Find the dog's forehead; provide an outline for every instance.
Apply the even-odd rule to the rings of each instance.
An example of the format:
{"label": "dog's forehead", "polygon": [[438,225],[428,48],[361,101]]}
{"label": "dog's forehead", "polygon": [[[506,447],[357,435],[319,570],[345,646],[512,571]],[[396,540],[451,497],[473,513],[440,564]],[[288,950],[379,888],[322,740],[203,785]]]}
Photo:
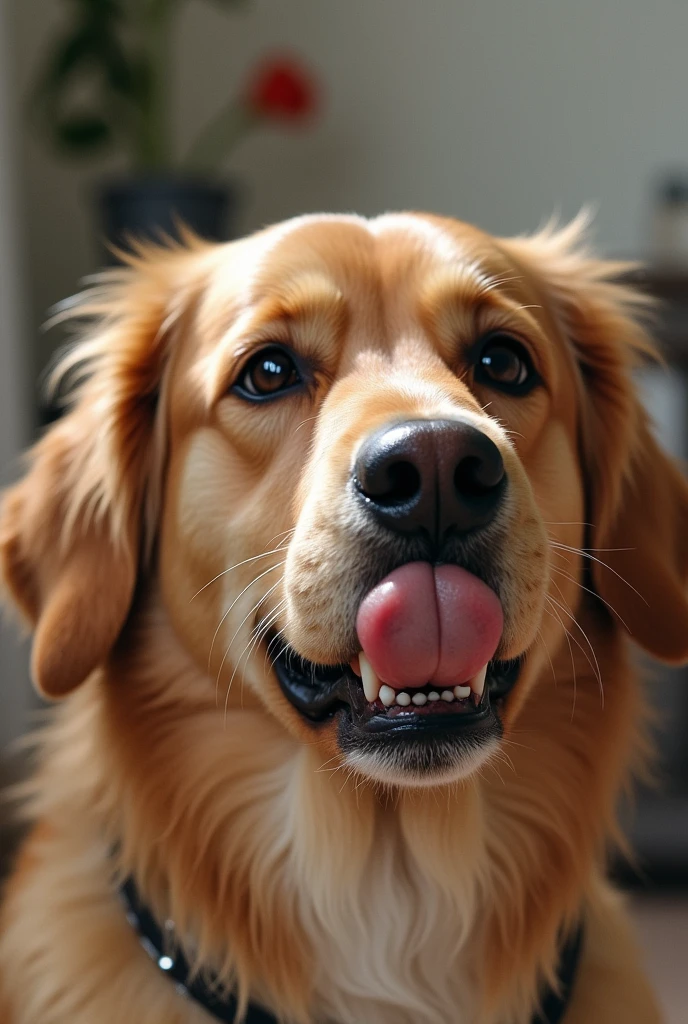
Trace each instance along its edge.
{"label": "dog's forehead", "polygon": [[250,275],[253,289],[263,292],[283,287],[285,280],[311,272],[318,272],[328,276],[347,298],[363,299],[372,295],[394,298],[394,292],[418,290],[430,276],[443,270],[461,272],[471,284],[486,284],[504,271],[507,262],[493,239],[469,225],[426,215],[409,213],[383,215],[373,219],[351,216],[307,216],[288,221],[266,232],[259,247],[255,251],[255,261]]}

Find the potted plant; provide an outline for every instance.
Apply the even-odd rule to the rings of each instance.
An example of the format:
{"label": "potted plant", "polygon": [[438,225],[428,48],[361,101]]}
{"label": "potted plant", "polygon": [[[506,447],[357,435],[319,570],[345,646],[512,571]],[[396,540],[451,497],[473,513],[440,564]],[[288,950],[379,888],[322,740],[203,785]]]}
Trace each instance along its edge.
{"label": "potted plant", "polygon": [[[229,154],[248,133],[266,121],[303,122],[315,111],[317,90],[311,77],[295,59],[282,56],[266,59],[255,70],[242,91],[203,127],[187,154],[177,155],[173,139],[169,95],[171,73],[170,34],[181,0],[71,0],[72,19],[64,33],[53,41],[32,95],[32,107],[39,124],[58,153],[84,158],[112,151],[123,152],[132,170],[129,175],[102,188],[101,209],[105,238],[120,248],[136,237],[177,237],[181,222],[203,237],[218,239],[226,237],[233,192],[218,176]],[[228,8],[243,0],[215,0]]]}

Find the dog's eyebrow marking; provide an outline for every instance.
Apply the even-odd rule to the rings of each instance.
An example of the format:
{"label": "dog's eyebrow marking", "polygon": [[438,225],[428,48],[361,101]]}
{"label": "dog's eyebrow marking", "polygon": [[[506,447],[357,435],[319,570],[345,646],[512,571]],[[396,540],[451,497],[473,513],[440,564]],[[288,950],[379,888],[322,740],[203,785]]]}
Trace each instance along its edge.
{"label": "dog's eyebrow marking", "polygon": [[474,263],[459,262],[454,264],[437,267],[430,272],[420,289],[417,305],[418,315],[426,330],[435,336],[446,359],[452,359],[459,345],[468,344],[473,338],[478,310],[488,302],[493,309],[500,309],[499,299],[495,294],[497,281],[482,272],[476,273]]}
{"label": "dog's eyebrow marking", "polygon": [[255,304],[245,307],[211,353],[202,363],[198,370],[206,382],[204,388],[208,404],[212,405],[226,389],[228,380],[238,359],[246,349],[245,339],[263,335],[266,343],[271,329],[275,332],[274,341],[285,341],[289,324],[297,326],[299,340],[312,351],[319,352],[325,360],[328,340],[339,335],[346,327],[348,310],[343,294],[335,283],[323,272],[306,270],[280,283],[272,294],[268,294]]}

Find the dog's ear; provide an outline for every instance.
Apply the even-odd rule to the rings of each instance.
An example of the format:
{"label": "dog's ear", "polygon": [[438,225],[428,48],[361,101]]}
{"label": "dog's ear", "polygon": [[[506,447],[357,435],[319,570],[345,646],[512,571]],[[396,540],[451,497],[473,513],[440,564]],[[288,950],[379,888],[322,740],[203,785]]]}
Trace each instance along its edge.
{"label": "dog's ear", "polygon": [[[680,663],[688,660],[688,481],[676,463],[657,444],[643,412],[639,410],[632,445],[630,464],[624,477],[616,510],[606,524],[606,529],[592,530],[592,546],[601,550],[589,552],[593,556],[592,573],[597,590],[628,630],[635,641],[651,654],[670,663]],[[597,504],[602,523],[604,509]]]}
{"label": "dog's ear", "polygon": [[27,476],[5,493],[0,510],[0,567],[8,592],[35,632],[31,666],[36,686],[46,697],[57,698],[69,693],[103,662],[122,628],[130,608],[142,554],[154,537],[165,440],[156,426],[158,400],[174,327],[170,296],[179,301],[174,282],[183,252],[164,253],[159,250],[141,254],[128,268],[110,272],[77,302],[73,315],[87,319],[91,326],[85,339],[67,357],[60,370],[79,377],[72,407],[32,449]]}
{"label": "dog's ear", "polygon": [[580,397],[580,446],[587,491],[589,556],[595,588],[612,613],[640,646],[659,658],[673,663],[688,660],[688,481],[674,460],[658,446],[637,393],[633,372],[643,357],[654,356],[653,345],[642,325],[649,303],[646,297],[618,281],[623,266],[591,257],[581,244],[583,217],[560,231],[549,229],[530,239],[506,240],[503,247],[533,284],[576,355],[577,386]]}

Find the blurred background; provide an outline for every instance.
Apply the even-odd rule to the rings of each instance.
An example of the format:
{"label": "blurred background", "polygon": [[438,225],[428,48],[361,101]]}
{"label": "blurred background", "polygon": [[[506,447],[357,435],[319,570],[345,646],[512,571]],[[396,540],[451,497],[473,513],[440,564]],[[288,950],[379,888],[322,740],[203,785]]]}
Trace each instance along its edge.
{"label": "blurred background", "polygon": [[[642,373],[641,385],[663,441],[680,458],[688,448],[686,381],[688,361],[688,4],[675,0],[577,0],[576,4],[521,0],[191,0],[5,0],[0,8],[0,471],[2,484],[16,476],[18,452],[56,412],[42,402],[37,382],[63,337],[41,329],[48,310],[108,259],[105,236],[125,243],[128,230],[175,229],[174,209],[210,236],[230,237],[301,212],[329,210],[374,214],[393,209],[423,209],[458,216],[500,235],[534,230],[553,214],[569,219],[586,203],[595,209],[594,238],[601,253],[642,260],[647,268],[638,280],[663,301],[657,329],[667,356],[667,367]],[[625,873],[651,964],[673,1022],[688,1021],[688,983],[683,969],[688,939],[688,803],[688,680],[685,672],[650,669],[659,712],[663,792],[640,795],[631,823],[641,870]],[[0,748],[25,731],[34,700],[27,680],[26,651],[6,624],[0,632]],[[13,771],[9,755],[2,760],[5,776]]]}

